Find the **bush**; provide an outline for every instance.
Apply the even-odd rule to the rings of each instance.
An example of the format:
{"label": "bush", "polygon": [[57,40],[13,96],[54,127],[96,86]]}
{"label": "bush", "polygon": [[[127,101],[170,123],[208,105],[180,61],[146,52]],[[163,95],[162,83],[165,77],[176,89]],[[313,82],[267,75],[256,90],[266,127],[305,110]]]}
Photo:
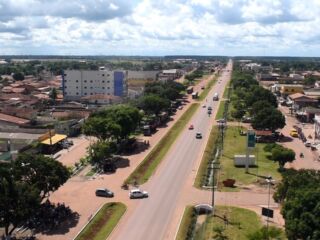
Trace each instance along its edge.
{"label": "bush", "polygon": [[266,144],[267,145],[263,148],[264,150],[264,151],[268,152],[272,152],[272,150],[276,147],[277,147],[281,146],[275,143],[270,143]]}

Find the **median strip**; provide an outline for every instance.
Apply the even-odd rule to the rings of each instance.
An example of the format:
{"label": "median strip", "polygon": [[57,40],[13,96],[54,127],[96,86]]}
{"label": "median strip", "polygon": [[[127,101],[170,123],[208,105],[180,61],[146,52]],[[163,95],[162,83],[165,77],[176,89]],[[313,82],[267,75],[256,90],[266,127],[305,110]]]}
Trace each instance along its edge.
{"label": "median strip", "polygon": [[94,240],[104,240],[108,237],[115,227],[126,210],[126,206],[124,204],[116,202],[112,202],[110,203],[106,203],[97,213],[90,221],[88,225],[83,229],[75,239],[76,240],[85,240],[89,239]]}
{"label": "median strip", "polygon": [[146,182],[151,176],[172,145],[191,118],[196,111],[199,106],[199,103],[193,103],[187,110],[165,135],[152,150],[139,165],[130,176],[126,179],[124,184],[142,184]]}
{"label": "median strip", "polygon": [[214,76],[213,76],[211,80],[209,82],[206,87],[201,93],[198,99],[200,101],[204,100],[207,96],[213,86],[216,82],[218,76],[216,75]]}

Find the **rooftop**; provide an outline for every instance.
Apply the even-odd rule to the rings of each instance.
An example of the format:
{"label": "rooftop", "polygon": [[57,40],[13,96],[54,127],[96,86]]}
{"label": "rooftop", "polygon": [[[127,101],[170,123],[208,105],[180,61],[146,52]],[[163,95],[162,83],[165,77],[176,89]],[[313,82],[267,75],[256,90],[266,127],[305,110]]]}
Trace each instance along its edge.
{"label": "rooftop", "polygon": [[16,124],[21,125],[29,123],[29,120],[21,118],[20,118],[13,116],[1,113],[0,114],[0,121],[3,121]]}

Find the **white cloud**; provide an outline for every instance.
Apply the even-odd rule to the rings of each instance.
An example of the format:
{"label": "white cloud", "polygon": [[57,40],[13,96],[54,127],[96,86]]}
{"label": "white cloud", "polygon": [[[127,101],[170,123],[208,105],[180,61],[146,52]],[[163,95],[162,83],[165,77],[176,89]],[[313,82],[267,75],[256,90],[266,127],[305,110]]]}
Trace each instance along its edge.
{"label": "white cloud", "polygon": [[[320,55],[320,31],[318,27],[320,22],[320,2],[316,0],[309,0],[307,4],[299,0],[175,0],[151,0],[133,1],[117,0],[93,0],[89,1],[71,0],[67,1],[59,0],[54,1],[44,0],[18,0],[12,1],[0,0],[0,54],[40,54],[92,54],[157,55],[178,54],[235,55],[239,54],[250,55],[275,55],[280,54],[299,55],[303,54]],[[304,49],[300,51],[299,45]]]}

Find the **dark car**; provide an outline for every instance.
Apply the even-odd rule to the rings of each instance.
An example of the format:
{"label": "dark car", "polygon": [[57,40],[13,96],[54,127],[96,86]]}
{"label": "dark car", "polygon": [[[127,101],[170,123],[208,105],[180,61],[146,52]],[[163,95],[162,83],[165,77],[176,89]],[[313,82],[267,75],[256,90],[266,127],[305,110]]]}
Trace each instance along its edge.
{"label": "dark car", "polygon": [[97,189],[95,193],[97,195],[95,196],[104,197],[114,197],[114,193],[111,191],[105,188],[101,188]]}

